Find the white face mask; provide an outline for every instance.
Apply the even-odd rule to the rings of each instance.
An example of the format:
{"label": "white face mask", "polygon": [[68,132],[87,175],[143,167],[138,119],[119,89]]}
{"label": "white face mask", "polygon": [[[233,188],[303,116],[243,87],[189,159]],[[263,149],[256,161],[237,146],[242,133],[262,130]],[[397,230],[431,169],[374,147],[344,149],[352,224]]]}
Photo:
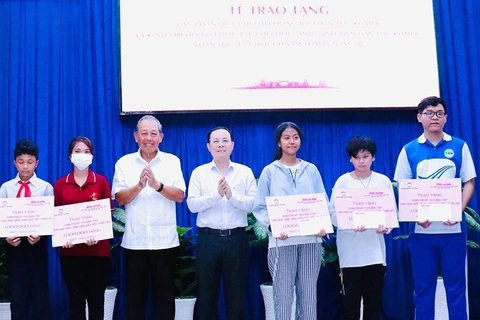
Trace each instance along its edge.
{"label": "white face mask", "polygon": [[71,155],[71,161],[74,166],[78,169],[80,170],[84,170],[89,167],[89,166],[92,162],[93,156],[92,154],[80,153],[75,153]]}

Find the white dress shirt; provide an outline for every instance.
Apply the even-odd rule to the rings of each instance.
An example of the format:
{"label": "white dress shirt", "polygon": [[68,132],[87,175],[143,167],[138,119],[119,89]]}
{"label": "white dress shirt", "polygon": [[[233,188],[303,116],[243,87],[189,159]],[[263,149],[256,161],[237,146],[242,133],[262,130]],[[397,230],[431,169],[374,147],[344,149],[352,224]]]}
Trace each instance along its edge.
{"label": "white dress shirt", "polygon": [[[197,222],[197,227],[207,227],[215,229],[230,229],[247,226],[247,212],[251,211],[254,203],[257,187],[255,178],[251,169],[244,165],[232,162],[230,162],[229,166],[224,175],[219,170],[213,161],[198,167],[192,172],[189,184],[189,188],[187,200],[187,205],[191,212],[198,213]],[[218,192],[218,184],[223,175],[231,189],[232,195],[230,199],[225,196],[222,197]]]}
{"label": "white dress shirt", "polygon": [[[54,196],[52,185],[45,181],[37,177],[35,173],[30,179],[29,182],[30,182],[29,187],[31,191],[31,197]],[[0,188],[0,198],[15,198],[21,185],[17,182],[21,180],[18,174],[15,178],[4,183],[2,185]],[[24,197],[24,193],[25,187],[23,191],[22,189],[21,197]]]}
{"label": "white dress shirt", "polygon": [[[178,235],[176,229],[176,203],[166,198],[147,184],[131,202],[125,205],[125,231],[122,242],[122,247],[134,250],[153,250],[173,248],[179,245]],[[161,182],[166,186],[172,186],[184,191],[186,189],[179,158],[171,154],[158,151],[155,157],[148,163],[141,157],[140,150],[135,153],[125,155],[117,161],[112,186],[112,196],[121,191],[130,188],[138,184],[141,173],[145,166],[149,165],[157,180]]]}

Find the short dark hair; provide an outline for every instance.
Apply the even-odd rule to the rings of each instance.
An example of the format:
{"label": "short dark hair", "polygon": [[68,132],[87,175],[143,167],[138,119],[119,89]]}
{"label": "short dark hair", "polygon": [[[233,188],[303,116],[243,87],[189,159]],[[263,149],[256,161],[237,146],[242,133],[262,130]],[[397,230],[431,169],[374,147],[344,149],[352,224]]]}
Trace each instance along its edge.
{"label": "short dark hair", "polygon": [[82,142],[90,149],[90,153],[93,155],[94,155],[94,151],[92,142],[91,141],[91,140],[84,136],[77,136],[70,142],[68,150],[68,155],[70,156],[72,153],[74,148],[77,143]]}
{"label": "short dark hair", "polygon": [[445,113],[447,113],[447,107],[445,101],[441,98],[434,96],[430,96],[421,100],[419,104],[418,105],[418,113],[423,113],[423,112],[427,107],[431,106],[436,107],[434,106],[442,105],[444,109]]}
{"label": "short dark hair", "polygon": [[347,146],[346,151],[350,158],[351,157],[356,157],[360,151],[364,150],[370,152],[374,157],[376,153],[376,144],[372,138],[365,136],[355,136],[350,139],[350,140]]}
{"label": "short dark hair", "polygon": [[278,145],[281,139],[281,137],[283,133],[287,128],[291,128],[297,131],[301,142],[302,140],[302,132],[298,126],[295,123],[291,122],[283,122],[276,128],[275,135],[275,143],[277,146],[276,152],[275,152],[273,160],[277,160],[281,159],[282,155],[282,150]]}
{"label": "short dark hair", "polygon": [[207,143],[211,142],[210,141],[211,134],[215,131],[220,130],[226,130],[230,135],[231,142],[232,141],[234,141],[233,134],[230,129],[226,128],[228,127],[218,126],[220,127],[216,127],[208,132],[207,137]]}
{"label": "short dark hair", "polygon": [[24,154],[33,156],[37,159],[38,159],[39,149],[36,143],[28,139],[23,139],[18,141],[14,150],[14,159]]}

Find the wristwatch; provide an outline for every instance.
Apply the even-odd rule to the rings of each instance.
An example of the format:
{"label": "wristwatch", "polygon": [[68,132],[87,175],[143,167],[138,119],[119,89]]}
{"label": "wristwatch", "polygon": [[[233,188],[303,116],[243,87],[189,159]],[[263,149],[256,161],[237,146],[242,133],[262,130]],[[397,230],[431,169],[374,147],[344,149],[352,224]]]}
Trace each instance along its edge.
{"label": "wristwatch", "polygon": [[156,191],[160,193],[162,192],[164,188],[164,184],[161,182],[160,181],[160,186],[159,187]]}

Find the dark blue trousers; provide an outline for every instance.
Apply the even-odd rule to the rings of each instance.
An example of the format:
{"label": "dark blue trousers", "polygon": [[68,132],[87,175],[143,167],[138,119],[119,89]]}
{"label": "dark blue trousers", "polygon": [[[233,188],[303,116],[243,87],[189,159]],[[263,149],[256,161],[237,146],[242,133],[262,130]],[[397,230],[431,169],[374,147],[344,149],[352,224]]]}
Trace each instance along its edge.
{"label": "dark blue trousers", "polygon": [[69,294],[69,320],[84,320],[86,316],[85,302],[88,302],[89,320],[104,320],[104,297],[108,279],[108,272],[110,264],[109,257],[89,256],[62,256],[60,259],[63,278]]}
{"label": "dark blue trousers", "polygon": [[467,320],[466,287],[466,279],[465,270],[467,246],[465,233],[457,233],[453,234],[411,234],[409,240],[409,244],[414,275],[415,295],[415,320],[434,320],[434,309],[436,285],[440,267],[446,290],[448,310],[450,319],[461,320]]}
{"label": "dark blue trousers", "polygon": [[344,315],[343,320],[356,320],[360,319],[360,306],[362,298],[364,307],[363,312],[363,320],[379,320],[382,312],[382,303],[384,282],[386,270],[385,266],[381,264],[375,264],[359,267],[354,267],[342,268],[343,289],[343,297],[342,295]]}
{"label": "dark blue trousers", "polygon": [[47,239],[44,235],[40,241],[33,245],[28,242],[27,238],[21,238],[21,242],[19,246],[15,247],[5,243],[5,247],[7,258],[7,267],[9,279],[11,318],[13,320],[42,319],[50,319],[50,307],[48,273],[48,243]]}
{"label": "dark blue trousers", "polygon": [[200,320],[213,320],[218,319],[218,304],[220,285],[220,279],[223,278],[227,318],[229,320],[244,320],[245,296],[247,284],[248,266],[248,243],[246,234],[244,228],[232,229],[235,231],[230,235],[221,237],[220,233],[208,228],[200,228],[197,243],[196,274],[198,282],[197,291],[197,302],[196,306]]}
{"label": "dark blue trousers", "polygon": [[155,316],[147,319],[166,320],[173,320],[175,317],[175,284],[176,264],[179,248],[179,247],[157,250],[133,250],[125,249],[126,298],[126,310],[127,320],[147,320],[145,307],[147,299],[148,285],[149,277],[151,281],[151,286]]}

